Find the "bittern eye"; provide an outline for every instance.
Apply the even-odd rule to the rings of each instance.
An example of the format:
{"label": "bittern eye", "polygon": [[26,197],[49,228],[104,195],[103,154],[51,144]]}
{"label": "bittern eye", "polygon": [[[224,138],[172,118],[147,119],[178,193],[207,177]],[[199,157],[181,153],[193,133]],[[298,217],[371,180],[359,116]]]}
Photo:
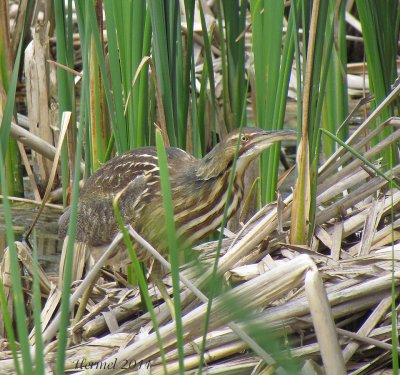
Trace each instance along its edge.
{"label": "bittern eye", "polygon": [[247,142],[248,141],[248,137],[245,135],[241,135],[241,142]]}

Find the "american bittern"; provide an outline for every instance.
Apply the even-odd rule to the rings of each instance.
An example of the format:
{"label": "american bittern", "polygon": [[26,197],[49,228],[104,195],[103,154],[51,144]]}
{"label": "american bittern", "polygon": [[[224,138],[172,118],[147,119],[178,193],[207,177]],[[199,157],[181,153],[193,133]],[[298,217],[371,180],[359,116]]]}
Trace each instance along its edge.
{"label": "american bittern", "polygon": [[[170,181],[173,198],[175,220],[178,239],[186,244],[193,244],[206,237],[221,225],[227,194],[228,185],[236,150],[238,153],[232,192],[228,210],[228,218],[232,216],[238,208],[243,197],[243,176],[250,162],[276,142],[296,139],[296,134],[291,131],[265,131],[255,128],[245,128],[241,131],[235,130],[200,160],[178,148],[167,148]],[[80,194],[77,219],[77,241],[88,244],[90,248],[103,247],[111,242],[118,231],[118,227],[113,210],[113,201],[117,193],[123,191],[119,200],[119,207],[126,223],[131,224],[137,232],[162,253],[167,250],[162,197],[160,186],[157,153],[155,147],[143,147],[116,157],[97,170],[86,182]],[[60,219],[60,237],[64,237],[67,231],[70,213],[68,208]],[[138,256],[142,261],[146,259],[145,253],[139,251]]]}

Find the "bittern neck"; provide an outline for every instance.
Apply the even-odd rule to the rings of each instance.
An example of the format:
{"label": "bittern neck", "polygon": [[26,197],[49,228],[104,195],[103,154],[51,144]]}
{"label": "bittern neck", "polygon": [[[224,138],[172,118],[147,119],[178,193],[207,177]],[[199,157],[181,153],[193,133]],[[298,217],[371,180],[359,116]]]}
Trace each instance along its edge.
{"label": "bittern neck", "polygon": [[[174,216],[177,229],[178,238],[182,238],[189,243],[195,243],[211,233],[220,226],[228,196],[230,176],[230,166],[223,168],[213,165],[211,169],[208,164],[201,164],[205,160],[200,160],[198,169],[186,175],[184,184],[187,188],[181,189],[181,194],[174,195]],[[235,173],[235,178],[233,182],[230,198],[227,210],[227,217],[230,218],[236,211],[239,205],[243,195],[243,184],[242,177]]]}
{"label": "bittern neck", "polygon": [[209,180],[221,176],[229,170],[234,158],[227,157],[224,153],[222,149],[220,144],[218,144],[206,155],[199,162],[199,166],[196,175],[197,179]]}

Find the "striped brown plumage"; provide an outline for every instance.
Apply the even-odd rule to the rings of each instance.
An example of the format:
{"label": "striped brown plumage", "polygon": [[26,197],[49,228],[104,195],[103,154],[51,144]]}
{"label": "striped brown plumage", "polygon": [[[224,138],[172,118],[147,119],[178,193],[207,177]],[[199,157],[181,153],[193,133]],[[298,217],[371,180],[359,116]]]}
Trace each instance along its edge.
{"label": "striped brown plumage", "polygon": [[[232,192],[228,212],[228,217],[232,216],[238,208],[243,197],[243,175],[250,162],[274,143],[286,139],[295,139],[295,133],[288,131],[267,132],[256,128],[244,128],[241,133],[237,130],[230,133],[222,142],[217,145],[202,159],[198,159],[178,148],[166,148],[174,209],[174,217],[179,241],[188,245],[195,243],[206,237],[221,225],[226,199],[230,173],[238,144],[238,155]],[[94,248],[109,244],[118,231],[112,205],[116,194],[122,192],[119,202],[119,206],[126,223],[131,224],[137,232],[161,252],[165,252],[167,248],[157,154],[155,147],[143,147],[116,157],[104,165],[89,178],[81,191],[78,205],[77,228],[77,241],[85,243]],[[59,237],[64,237],[67,232],[70,212],[68,208],[59,220]],[[143,260],[147,257],[140,251],[138,256]]]}

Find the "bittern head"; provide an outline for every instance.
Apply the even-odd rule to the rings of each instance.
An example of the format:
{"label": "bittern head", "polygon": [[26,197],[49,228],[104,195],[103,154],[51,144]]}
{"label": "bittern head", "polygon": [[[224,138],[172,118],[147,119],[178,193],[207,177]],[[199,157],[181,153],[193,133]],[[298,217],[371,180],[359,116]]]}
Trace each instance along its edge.
{"label": "bittern head", "polygon": [[243,128],[242,131],[238,129],[228,134],[226,138],[212,149],[202,160],[202,164],[198,171],[197,176],[204,179],[210,179],[218,176],[225,172],[232,164],[237,151],[237,157],[236,172],[243,173],[248,164],[263,152],[277,142],[285,140],[296,140],[296,133],[293,131],[282,130],[276,131],[267,131],[256,128]]}

